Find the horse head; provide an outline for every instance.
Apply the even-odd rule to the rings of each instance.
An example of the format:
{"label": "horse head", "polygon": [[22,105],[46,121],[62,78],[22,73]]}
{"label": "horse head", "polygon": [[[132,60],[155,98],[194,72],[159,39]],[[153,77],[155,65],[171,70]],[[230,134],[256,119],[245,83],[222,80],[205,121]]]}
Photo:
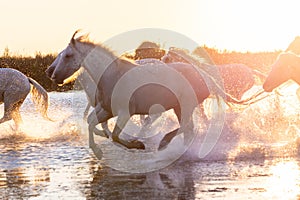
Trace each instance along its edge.
{"label": "horse head", "polygon": [[281,53],[278,57],[274,64],[271,66],[271,70],[266,79],[263,85],[263,89],[267,92],[270,92],[277,87],[288,80],[292,78],[293,78],[293,73],[294,59],[295,56],[298,57],[294,54],[289,52],[287,53]]}
{"label": "horse head", "polygon": [[64,50],[62,51],[58,54],[56,58],[52,63],[46,70],[45,72],[47,76],[47,77],[51,78],[52,75],[61,57],[63,52],[64,52]]}
{"label": "horse head", "polygon": [[67,47],[60,53],[56,59],[50,66],[47,70],[46,73],[48,73],[53,81],[58,84],[63,84],[64,80],[73,75],[76,71],[80,69],[81,64],[88,53],[86,48],[84,47],[86,43],[90,44],[90,43],[83,41],[88,37],[86,36],[80,36],[79,38],[75,39],[75,35],[80,31],[78,29],[73,35]]}

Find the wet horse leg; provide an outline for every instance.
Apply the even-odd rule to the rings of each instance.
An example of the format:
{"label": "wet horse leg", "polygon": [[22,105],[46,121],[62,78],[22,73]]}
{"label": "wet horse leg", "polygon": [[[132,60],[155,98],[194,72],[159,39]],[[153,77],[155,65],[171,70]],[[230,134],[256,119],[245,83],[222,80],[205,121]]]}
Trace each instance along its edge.
{"label": "wet horse leg", "polygon": [[86,121],[89,111],[90,107],[91,107],[90,103],[88,103],[84,112],[83,117]]}
{"label": "wet horse leg", "polygon": [[112,133],[112,139],[113,141],[123,145],[124,146],[130,149],[134,148],[139,149],[145,149],[145,147],[143,143],[139,141],[133,140],[135,141],[127,141],[119,138],[119,136],[126,124],[130,118],[130,117],[125,114],[125,112],[120,111],[118,114],[118,118],[116,124]]}
{"label": "wet horse leg", "polygon": [[[176,129],[165,135],[160,143],[158,150],[161,150],[166,148],[166,147],[177,134],[177,133],[179,129],[178,127],[177,129]],[[176,108],[178,109],[174,109],[174,111],[177,117],[179,124],[181,123],[181,113],[180,108]]]}
{"label": "wet horse leg", "polygon": [[[99,105],[97,106],[96,106],[93,112],[92,111],[88,117],[88,121],[87,119],[89,126],[88,125],[89,133],[89,142],[90,148],[93,144],[94,145],[94,133],[95,131],[97,136],[98,135],[109,138],[108,137],[108,136],[104,129],[104,131],[98,130],[96,127],[100,122],[102,126],[104,124],[108,121],[107,120],[113,117],[110,113],[106,111]],[[108,127],[107,128],[108,130]]]}
{"label": "wet horse leg", "polygon": [[5,111],[3,116],[0,120],[0,124],[10,120],[12,119],[11,113],[9,113],[6,111]]}
{"label": "wet horse leg", "polygon": [[93,112],[89,115],[88,120],[89,127],[88,125],[89,133],[89,146],[92,150],[97,158],[100,159],[102,158],[103,153],[99,147],[95,144],[94,137],[94,132],[96,129],[96,127],[95,126],[100,123],[106,121],[112,117],[112,115],[106,111],[100,106],[96,106],[96,107]]}
{"label": "wet horse leg", "polygon": [[[191,136],[190,131],[193,131],[192,112],[188,112],[191,114],[187,114],[187,116],[183,119],[182,120],[181,109],[179,108],[175,108],[174,111],[177,117],[178,121],[180,125],[180,130],[182,130],[184,135],[184,144],[187,145],[191,142],[190,134]],[[178,133],[179,129],[178,127],[177,129],[176,129],[165,135],[160,143],[159,148],[157,149],[162,150],[166,148],[166,147]]]}
{"label": "wet horse leg", "polygon": [[[109,135],[111,135],[111,133],[108,127],[107,121],[106,121],[102,123],[101,122],[101,126],[105,132],[104,132],[100,130],[95,127],[94,131],[95,135],[98,135],[104,137],[109,138]],[[87,117],[89,110],[91,106],[91,105],[92,104],[88,103],[83,114],[83,118],[86,119],[87,119]],[[96,116],[96,115],[94,112],[93,114]],[[98,110],[100,109],[98,108],[97,108]]]}
{"label": "wet horse leg", "polygon": [[4,102],[4,115],[0,120],[0,124],[10,120],[13,119],[15,123],[17,128],[19,127],[19,126],[22,122],[22,120],[19,109],[24,101],[24,99],[18,100],[20,101],[15,102],[12,100],[5,97]]}

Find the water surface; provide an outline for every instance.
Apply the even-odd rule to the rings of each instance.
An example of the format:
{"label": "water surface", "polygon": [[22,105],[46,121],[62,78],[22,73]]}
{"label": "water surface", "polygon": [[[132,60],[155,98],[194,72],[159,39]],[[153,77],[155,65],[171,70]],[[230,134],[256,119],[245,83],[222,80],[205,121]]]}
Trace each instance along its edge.
{"label": "water surface", "polygon": [[[300,186],[299,133],[298,129],[299,119],[299,101],[294,93],[296,86],[290,86],[283,97],[273,95],[260,102],[240,111],[228,111],[223,132],[217,144],[211,153],[203,159],[197,158],[197,144],[181,158],[169,166],[155,172],[131,174],[109,168],[104,160],[97,160],[87,145],[87,136],[82,118],[85,102],[85,97],[81,92],[69,93],[50,93],[50,107],[49,116],[55,119],[55,122],[44,121],[32,107],[31,102],[28,98],[22,108],[22,113],[24,124],[20,131],[15,131],[13,121],[0,125],[0,199],[300,199]],[[3,104],[0,108],[0,115],[3,114]]]}

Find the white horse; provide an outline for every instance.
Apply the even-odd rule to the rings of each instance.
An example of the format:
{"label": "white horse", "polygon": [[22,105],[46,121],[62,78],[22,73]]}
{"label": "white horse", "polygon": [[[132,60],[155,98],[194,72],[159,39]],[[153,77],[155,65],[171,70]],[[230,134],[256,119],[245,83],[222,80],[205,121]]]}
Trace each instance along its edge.
{"label": "white horse", "polygon": [[[97,88],[96,84],[86,70],[82,70],[84,71],[78,73],[77,79],[79,83],[83,89],[86,95],[88,102],[88,103],[84,112],[84,118],[86,119],[88,115],[90,107],[95,107],[96,105],[95,96]],[[47,69],[45,72],[50,79],[52,75],[64,52],[64,50],[60,52],[56,58],[52,63]],[[96,135],[102,136],[108,138],[111,134],[111,133],[108,127],[107,121],[106,121],[102,123],[101,122],[102,129],[103,127],[104,132],[100,131],[97,129],[94,130]],[[65,84],[67,83],[66,81]]]}
{"label": "white horse", "polygon": [[[97,83],[96,100],[97,104],[94,110],[90,115],[88,119],[89,127],[89,144],[92,149],[97,151],[93,136],[94,127],[99,123],[105,122],[112,117],[118,116],[118,118],[112,134],[112,140],[129,148],[144,148],[143,142],[135,141],[127,141],[118,137],[131,115],[136,114],[148,114],[154,104],[164,106],[164,110],[174,109],[181,127],[188,127],[190,131],[191,117],[194,107],[203,102],[210,94],[206,84],[202,76],[194,66],[184,63],[175,63],[168,64],[162,63],[155,65],[153,69],[148,65],[144,67],[136,64],[127,60],[120,58],[105,47],[88,41],[83,35],[75,40],[76,30],[70,41],[52,75],[52,80],[58,84],[63,83],[65,79],[71,76],[82,66],[91,76],[93,80]],[[148,72],[148,74],[134,75],[128,84],[135,83],[142,80],[149,75],[155,79],[156,77],[168,80],[173,84],[174,90],[180,93],[176,96],[169,89],[154,83],[145,85],[137,89],[132,95],[129,104],[126,104],[126,100],[122,95],[127,96],[126,84],[124,86],[126,90],[118,91],[122,94],[116,101],[119,100],[116,107],[112,106],[113,95],[114,88],[121,79],[128,72],[135,69]],[[178,75],[184,77],[185,83],[190,85],[190,88],[178,83],[178,77],[176,78],[171,74],[166,73],[163,69],[167,70],[176,71]],[[186,112],[181,113],[181,107],[179,102],[183,99],[188,99],[191,101]],[[168,144],[177,133],[177,129],[166,135],[161,143]],[[195,96],[195,103],[191,97],[186,94],[191,91]],[[184,138],[188,140],[190,139],[185,132]],[[210,66],[210,71],[214,66]]]}
{"label": "white horse", "polygon": [[[80,72],[74,77],[69,80],[65,80],[63,84],[67,84],[70,81],[77,79],[79,83],[83,89],[86,95],[88,102],[84,112],[84,119],[86,119],[89,113],[90,106],[91,107],[95,107],[96,105],[95,96],[97,88],[96,84],[89,73],[85,70],[84,70]],[[64,50],[58,54],[56,58],[52,63],[46,70],[45,73],[50,79],[52,75],[64,52]],[[101,123],[102,129],[103,127],[104,132],[100,131],[97,129],[94,130],[95,134],[101,136],[108,138],[112,135],[111,134],[110,130],[109,130],[107,121]],[[159,63],[159,60],[154,58],[146,58],[139,60],[135,60],[136,63],[140,65],[151,64]],[[155,120],[158,116],[152,116],[151,121],[149,116],[146,119],[144,115],[140,115],[140,120],[143,125],[148,126],[152,123],[151,122]],[[97,67],[96,65],[93,67]]]}
{"label": "white horse", "polygon": [[300,85],[300,57],[295,54],[291,52],[286,52],[279,54],[279,55],[277,59],[271,67],[271,70],[265,81],[263,85],[263,87],[266,92],[270,92],[277,87],[290,79],[296,82]]}
{"label": "white horse", "polygon": [[50,120],[47,115],[48,103],[48,95],[45,89],[33,79],[26,76],[18,70],[7,68],[0,68],[0,104],[4,102],[4,116],[0,119],[0,123],[3,123],[12,119],[13,119],[18,128],[21,122],[22,124],[22,120],[19,109],[30,91],[31,95],[33,101],[35,105],[39,110],[44,118]]}

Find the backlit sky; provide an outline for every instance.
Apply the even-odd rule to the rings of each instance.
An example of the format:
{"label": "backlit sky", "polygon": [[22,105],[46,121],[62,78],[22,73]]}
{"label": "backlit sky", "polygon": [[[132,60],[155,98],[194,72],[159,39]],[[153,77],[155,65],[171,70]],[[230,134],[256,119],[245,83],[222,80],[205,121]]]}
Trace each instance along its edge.
{"label": "backlit sky", "polygon": [[300,35],[300,2],[296,0],[184,0],[118,0],[24,0],[0,0],[0,56],[7,46],[12,53],[16,53],[24,55],[32,54],[36,52],[47,53],[53,53],[61,51],[67,44],[74,31],[80,28],[86,32],[90,32],[92,39],[98,42],[104,41],[117,34],[139,28],[162,28],[171,30],[181,33],[194,40],[200,45],[238,51],[259,51],[285,49],[295,36]]}

